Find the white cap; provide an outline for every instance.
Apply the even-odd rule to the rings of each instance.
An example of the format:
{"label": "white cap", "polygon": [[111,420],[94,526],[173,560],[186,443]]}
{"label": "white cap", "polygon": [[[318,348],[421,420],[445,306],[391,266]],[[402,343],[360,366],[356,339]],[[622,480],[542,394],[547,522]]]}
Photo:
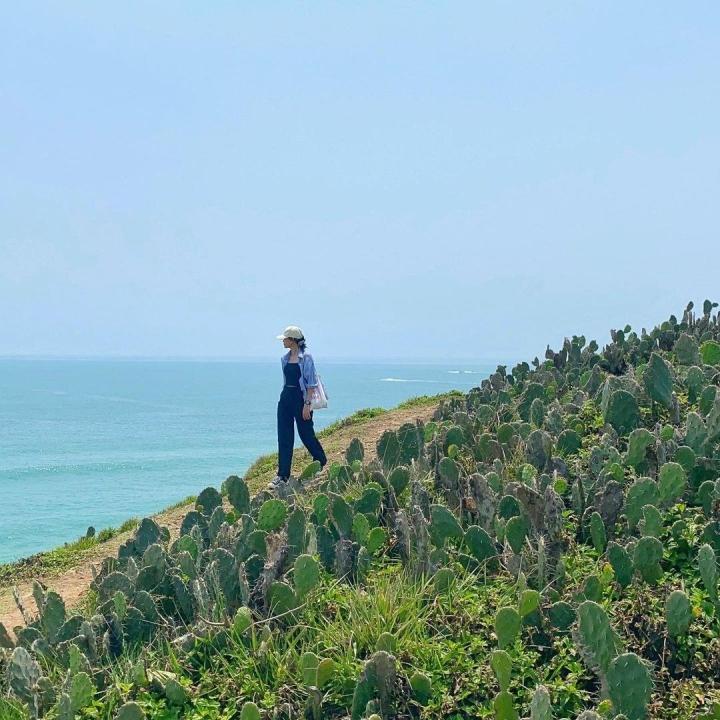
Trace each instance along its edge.
{"label": "white cap", "polygon": [[278,335],[276,339],[281,339],[290,338],[295,340],[299,340],[304,338],[304,334],[300,328],[296,326],[289,326],[285,328],[282,334]]}

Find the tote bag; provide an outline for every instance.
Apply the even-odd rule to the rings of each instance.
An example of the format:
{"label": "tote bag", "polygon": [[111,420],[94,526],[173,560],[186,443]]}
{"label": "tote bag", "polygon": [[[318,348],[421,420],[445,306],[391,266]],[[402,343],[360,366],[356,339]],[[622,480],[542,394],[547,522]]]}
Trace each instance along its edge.
{"label": "tote bag", "polygon": [[311,410],[323,409],[328,407],[328,400],[324,385],[319,375],[317,375],[318,384],[316,388],[312,388],[311,397]]}

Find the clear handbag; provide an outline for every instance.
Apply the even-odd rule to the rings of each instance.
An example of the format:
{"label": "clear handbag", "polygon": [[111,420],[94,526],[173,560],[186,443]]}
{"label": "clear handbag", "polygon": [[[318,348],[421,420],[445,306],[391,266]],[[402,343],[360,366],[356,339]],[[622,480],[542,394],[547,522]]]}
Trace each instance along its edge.
{"label": "clear handbag", "polygon": [[311,405],[310,404],[311,410],[323,409],[328,407],[328,399],[324,385],[319,375],[317,376],[318,385],[313,388],[309,388]]}

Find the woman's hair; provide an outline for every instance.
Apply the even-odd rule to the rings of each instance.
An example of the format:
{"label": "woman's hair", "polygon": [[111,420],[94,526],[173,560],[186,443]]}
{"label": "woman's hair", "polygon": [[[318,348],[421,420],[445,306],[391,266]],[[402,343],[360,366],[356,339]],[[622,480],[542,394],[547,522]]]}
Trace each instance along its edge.
{"label": "woman's hair", "polygon": [[301,338],[296,341],[300,350],[305,353],[306,347],[306,342],[305,337]]}

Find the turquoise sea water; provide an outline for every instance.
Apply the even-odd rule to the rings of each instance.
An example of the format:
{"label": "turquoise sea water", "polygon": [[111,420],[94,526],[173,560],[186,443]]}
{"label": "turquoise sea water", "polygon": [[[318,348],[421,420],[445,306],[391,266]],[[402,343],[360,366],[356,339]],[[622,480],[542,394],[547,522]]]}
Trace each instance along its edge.
{"label": "turquoise sea water", "polygon": [[[276,450],[276,406],[282,382],[280,362],[33,360],[0,359],[0,562],[7,562],[78,538],[91,524],[98,529],[118,525],[128,518],[153,513],[211,484],[218,487],[229,474],[242,475],[258,455]],[[494,370],[495,365],[449,365],[317,363],[329,395],[330,408],[315,413],[316,430],[361,408],[380,406],[389,408],[410,397],[455,389],[468,390]]]}

